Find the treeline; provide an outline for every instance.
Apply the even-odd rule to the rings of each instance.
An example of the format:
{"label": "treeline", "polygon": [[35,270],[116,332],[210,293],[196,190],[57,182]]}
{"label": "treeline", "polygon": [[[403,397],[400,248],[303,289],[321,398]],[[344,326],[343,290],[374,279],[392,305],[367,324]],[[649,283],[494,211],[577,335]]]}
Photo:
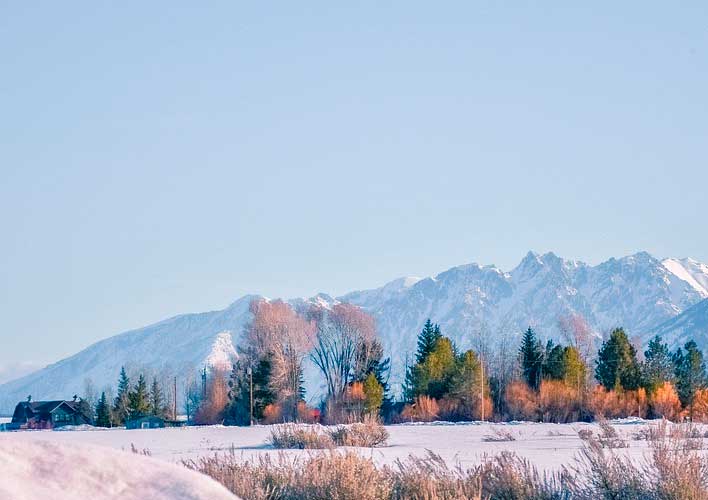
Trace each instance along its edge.
{"label": "treeline", "polygon": [[[415,363],[407,372],[405,392],[406,402],[397,421],[474,420],[483,419],[565,422],[634,416],[675,420],[686,419],[708,421],[708,379],[703,355],[693,340],[672,353],[659,335],[650,341],[641,361],[635,348],[622,328],[614,329],[592,358],[579,335],[575,335],[576,345],[562,345],[549,341],[544,345],[530,327],[523,333],[512,376],[507,378],[501,377],[496,363],[486,364],[475,351],[458,352],[451,340],[440,333],[439,327],[427,322],[419,337]],[[584,333],[590,331],[575,318]]]}
{"label": "treeline", "polygon": [[[371,315],[351,304],[338,304],[329,308],[310,306],[295,309],[285,302],[257,300],[250,305],[252,320],[245,326],[239,359],[230,370],[204,369],[200,376],[184,384],[183,408],[190,423],[240,425],[256,423],[301,422],[348,423],[376,416],[387,422],[447,420],[527,420],[551,422],[587,421],[603,417],[659,417],[708,421],[708,378],[702,352],[692,340],[672,353],[660,337],[652,339],[642,357],[621,327],[613,330],[599,347],[591,330],[581,316],[572,316],[558,320],[564,343],[542,342],[531,327],[517,341],[504,338],[496,349],[489,349],[485,342],[488,336],[480,335],[475,349],[461,350],[429,319],[419,334],[414,360],[407,369],[399,401],[394,401],[389,386],[390,359],[386,358]],[[103,392],[95,407],[97,425],[122,425],[126,420],[151,415],[170,417],[170,411],[157,378],[148,389],[142,374],[133,386],[123,369],[112,405]],[[303,379],[307,359],[319,373],[324,395],[315,408],[306,404]]]}
{"label": "treeline", "polygon": [[174,410],[171,406],[171,398],[167,396],[162,384],[154,376],[149,387],[143,374],[139,374],[136,382],[132,384],[124,366],[120,372],[115,399],[111,400],[104,389],[93,406],[92,418],[95,426],[102,427],[109,427],[122,426],[129,420],[150,416],[154,416],[165,419],[175,419]]}

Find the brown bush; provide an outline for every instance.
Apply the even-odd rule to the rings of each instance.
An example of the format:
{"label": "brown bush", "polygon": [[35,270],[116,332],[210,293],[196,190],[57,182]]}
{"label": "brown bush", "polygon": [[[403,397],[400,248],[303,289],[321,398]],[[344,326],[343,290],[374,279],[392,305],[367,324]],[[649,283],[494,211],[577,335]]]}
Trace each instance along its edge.
{"label": "brown bush", "polygon": [[698,389],[695,394],[693,404],[693,413],[692,417],[693,421],[700,422],[708,423],[708,389]]}
{"label": "brown bush", "polygon": [[263,410],[263,423],[267,425],[276,424],[282,422],[282,407],[277,404],[267,404]]}
{"label": "brown bush", "polygon": [[507,386],[504,397],[507,408],[509,413],[509,417],[513,420],[528,420],[535,421],[538,417],[538,406],[536,394],[523,382],[519,381],[514,381]]}
{"label": "brown bush", "polygon": [[465,471],[460,468],[451,469],[441,458],[428,450],[426,455],[422,457],[409,456],[405,461],[397,460],[393,467],[387,467],[383,469],[391,487],[389,495],[385,497],[394,500],[480,500],[488,497],[482,497],[482,486],[481,477],[478,469],[474,469]]}
{"label": "brown bush", "polygon": [[604,418],[621,418],[631,416],[637,416],[641,418],[646,418],[648,411],[648,403],[646,392],[643,388],[634,391],[614,390],[607,391],[602,386],[596,385],[589,395],[588,408],[594,418],[598,420]]}
{"label": "brown bush", "polygon": [[561,423],[578,420],[580,412],[578,389],[567,385],[564,381],[554,380],[545,380],[541,382],[539,393],[539,407],[542,421],[549,422]]}
{"label": "brown bush", "polygon": [[406,405],[402,411],[399,419],[404,422],[429,422],[437,420],[440,414],[440,409],[436,399],[423,395],[416,398],[413,404]]}
{"label": "brown bush", "polygon": [[329,432],[332,441],[338,446],[369,447],[385,446],[389,436],[388,432],[382,424],[375,418],[367,417],[364,422],[338,426]]}
{"label": "brown bush", "polygon": [[678,421],[682,410],[680,401],[677,393],[672,383],[668,382],[664,382],[664,384],[658,387],[650,399],[651,408],[654,415],[660,417],[673,421]]}
{"label": "brown bush", "polygon": [[299,401],[296,408],[297,410],[297,421],[301,423],[305,423],[312,424],[319,423],[320,418],[319,410],[310,407],[303,401]]}
{"label": "brown bush", "polygon": [[270,434],[270,443],[274,448],[285,449],[322,449],[333,448],[335,445],[330,435],[322,430],[319,426],[313,426],[289,423],[272,426]]}
{"label": "brown bush", "polygon": [[194,422],[198,425],[209,425],[223,423],[225,409],[229,401],[228,398],[229,388],[226,379],[226,374],[216,370],[210,377],[207,383],[206,390],[206,397],[201,403],[194,417]]}

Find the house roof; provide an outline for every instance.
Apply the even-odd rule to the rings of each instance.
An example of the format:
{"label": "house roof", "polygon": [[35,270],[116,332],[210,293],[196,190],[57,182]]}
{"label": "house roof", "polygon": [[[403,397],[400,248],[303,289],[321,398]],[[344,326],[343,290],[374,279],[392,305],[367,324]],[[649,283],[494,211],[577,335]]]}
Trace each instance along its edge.
{"label": "house roof", "polygon": [[20,402],[16,407],[13,416],[13,422],[26,420],[36,416],[43,416],[46,418],[57,409],[63,405],[67,406],[72,412],[77,413],[78,411],[73,401],[56,400],[54,401],[42,401]]}

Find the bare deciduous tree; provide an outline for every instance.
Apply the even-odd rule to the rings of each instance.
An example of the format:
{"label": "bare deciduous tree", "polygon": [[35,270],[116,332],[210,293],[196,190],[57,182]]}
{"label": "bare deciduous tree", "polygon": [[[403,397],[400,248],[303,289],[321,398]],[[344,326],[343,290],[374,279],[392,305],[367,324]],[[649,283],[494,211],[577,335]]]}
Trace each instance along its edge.
{"label": "bare deciduous tree", "polygon": [[298,315],[288,304],[281,301],[269,301],[259,300],[251,303],[252,320],[246,327],[247,356],[254,362],[267,356],[271,361],[270,387],[277,395],[281,403],[289,402],[294,412],[299,393],[303,362],[313,345],[316,327],[314,322]]}
{"label": "bare deciduous tree", "polygon": [[563,339],[567,341],[569,345],[576,348],[580,354],[586,365],[594,352],[594,340],[596,336],[592,329],[586,320],[581,314],[573,313],[568,315],[560,317],[558,321],[559,330]]}
{"label": "bare deciduous tree", "polygon": [[336,398],[344,394],[348,383],[354,379],[357,373],[363,373],[373,358],[379,354],[380,346],[376,341],[375,327],[373,318],[358,307],[344,303],[335,305],[329,311],[319,308],[310,312],[310,317],[315,318],[317,322],[317,333],[311,358],[324,376],[327,386],[328,396]]}

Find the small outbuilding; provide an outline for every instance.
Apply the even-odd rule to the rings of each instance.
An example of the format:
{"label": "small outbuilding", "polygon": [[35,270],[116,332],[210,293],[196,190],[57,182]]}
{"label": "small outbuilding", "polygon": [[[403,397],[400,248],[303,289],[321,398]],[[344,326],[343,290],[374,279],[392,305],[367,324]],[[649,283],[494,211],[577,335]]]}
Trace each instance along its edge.
{"label": "small outbuilding", "polygon": [[149,429],[169,427],[181,427],[185,425],[186,421],[176,420],[170,420],[157,416],[146,416],[127,420],[125,424],[126,429]]}

